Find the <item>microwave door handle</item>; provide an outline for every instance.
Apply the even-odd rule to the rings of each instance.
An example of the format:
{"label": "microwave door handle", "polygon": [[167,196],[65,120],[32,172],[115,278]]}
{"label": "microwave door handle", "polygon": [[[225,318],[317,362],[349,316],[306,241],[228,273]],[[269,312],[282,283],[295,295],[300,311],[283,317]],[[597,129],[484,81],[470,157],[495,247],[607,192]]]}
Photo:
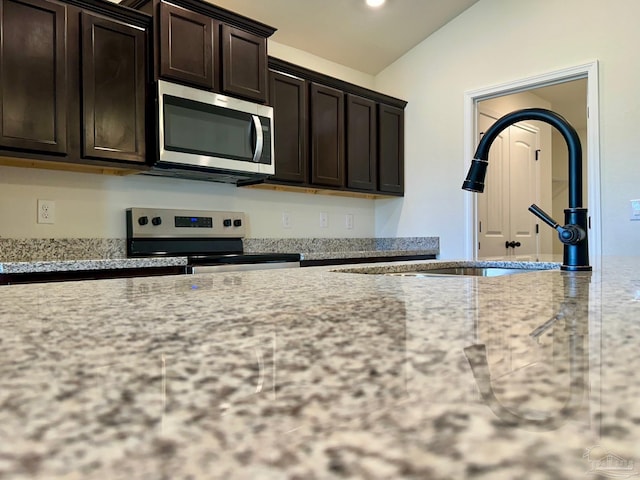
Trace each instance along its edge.
{"label": "microwave door handle", "polygon": [[254,154],[252,161],[255,163],[259,163],[260,159],[262,156],[263,147],[264,143],[263,132],[260,117],[256,115],[252,115],[253,123],[255,130],[256,134],[256,138]]}

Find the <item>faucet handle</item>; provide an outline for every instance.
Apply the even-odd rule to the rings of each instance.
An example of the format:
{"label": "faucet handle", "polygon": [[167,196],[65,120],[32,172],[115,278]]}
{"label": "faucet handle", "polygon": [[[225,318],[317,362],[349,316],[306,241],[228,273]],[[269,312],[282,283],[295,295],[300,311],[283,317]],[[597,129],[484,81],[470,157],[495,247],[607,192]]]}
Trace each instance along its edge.
{"label": "faucet handle", "polygon": [[532,213],[552,228],[557,230],[560,224],[553,219],[545,212],[541,208],[534,204],[533,204],[527,209]]}
{"label": "faucet handle", "polygon": [[528,210],[554,229],[558,232],[560,241],[564,244],[571,245],[577,244],[586,238],[586,231],[578,225],[572,224],[561,226],[539,207],[533,203],[528,209]]}

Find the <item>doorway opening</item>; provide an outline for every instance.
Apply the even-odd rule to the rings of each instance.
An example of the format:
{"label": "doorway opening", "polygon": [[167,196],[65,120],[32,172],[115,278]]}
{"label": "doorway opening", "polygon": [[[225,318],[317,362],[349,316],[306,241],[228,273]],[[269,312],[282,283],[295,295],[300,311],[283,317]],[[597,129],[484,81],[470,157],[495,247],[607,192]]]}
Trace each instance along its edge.
{"label": "doorway opening", "polygon": [[[492,168],[499,170],[499,162],[490,158],[486,192],[478,195],[467,195],[465,201],[465,231],[466,259],[476,259],[489,256],[518,255],[517,243],[529,245],[527,252],[522,251],[523,255],[531,256],[531,242],[534,242],[535,255],[561,254],[562,246],[554,230],[543,224],[535,228],[535,224],[540,222],[527,211],[521,212],[523,202],[537,203],[542,209],[548,211],[559,223],[564,220],[563,210],[567,207],[567,151],[561,136],[550,125],[540,122],[528,122],[520,127],[539,129],[538,147],[529,146],[531,155],[536,155],[535,166],[521,171],[520,177],[530,178],[529,199],[523,197],[522,182],[512,190],[519,193],[512,203],[504,189],[508,189],[508,178],[496,191],[502,189],[501,195],[494,195],[489,203],[486,197],[477,198],[489,192]],[[598,64],[594,62],[479,90],[465,93],[465,150],[467,157],[464,169],[468,169],[480,135],[490,119],[522,108],[537,107],[550,109],[565,117],[579,133],[583,152],[583,178],[585,205],[589,212],[589,249],[591,258],[597,258],[601,251],[599,130],[598,97]],[[511,228],[510,236],[503,238],[499,235],[509,233],[509,211],[513,211],[513,225],[526,228]],[[518,234],[524,240],[531,232],[535,232],[530,243],[518,241]],[[499,148],[494,146],[491,154],[500,155]],[[502,176],[509,172],[508,168],[499,172]],[[493,217],[487,220],[487,207]],[[486,236],[488,227],[494,229]],[[496,248],[503,249],[496,254]]]}

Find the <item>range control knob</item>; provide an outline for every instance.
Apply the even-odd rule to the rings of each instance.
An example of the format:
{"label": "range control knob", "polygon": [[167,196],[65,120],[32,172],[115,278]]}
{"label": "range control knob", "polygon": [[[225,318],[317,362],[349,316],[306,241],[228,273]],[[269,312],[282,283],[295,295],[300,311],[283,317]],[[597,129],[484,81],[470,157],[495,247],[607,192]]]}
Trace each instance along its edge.
{"label": "range control knob", "polygon": [[161,217],[153,217],[152,220],[152,224],[155,226],[161,225],[162,221]]}
{"label": "range control knob", "polygon": [[242,220],[240,219],[235,219],[233,222],[234,227],[238,227],[242,226]]}
{"label": "range control knob", "polygon": [[231,227],[232,225],[232,220],[230,219],[224,219],[223,222],[223,226],[226,227]]}
{"label": "range control knob", "polygon": [[148,224],[148,220],[149,221],[147,216],[141,216],[143,217],[139,217],[138,220],[139,225],[143,226]]}

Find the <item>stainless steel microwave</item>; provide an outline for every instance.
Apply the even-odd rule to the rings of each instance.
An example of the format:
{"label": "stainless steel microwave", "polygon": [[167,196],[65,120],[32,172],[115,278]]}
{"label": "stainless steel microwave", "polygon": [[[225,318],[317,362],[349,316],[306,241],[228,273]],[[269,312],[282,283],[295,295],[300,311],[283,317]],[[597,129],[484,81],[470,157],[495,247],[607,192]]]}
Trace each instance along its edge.
{"label": "stainless steel microwave", "polygon": [[255,183],[274,173],[273,138],[273,107],[258,104],[211,92],[160,80],[158,84],[158,158],[148,174],[234,183]]}

